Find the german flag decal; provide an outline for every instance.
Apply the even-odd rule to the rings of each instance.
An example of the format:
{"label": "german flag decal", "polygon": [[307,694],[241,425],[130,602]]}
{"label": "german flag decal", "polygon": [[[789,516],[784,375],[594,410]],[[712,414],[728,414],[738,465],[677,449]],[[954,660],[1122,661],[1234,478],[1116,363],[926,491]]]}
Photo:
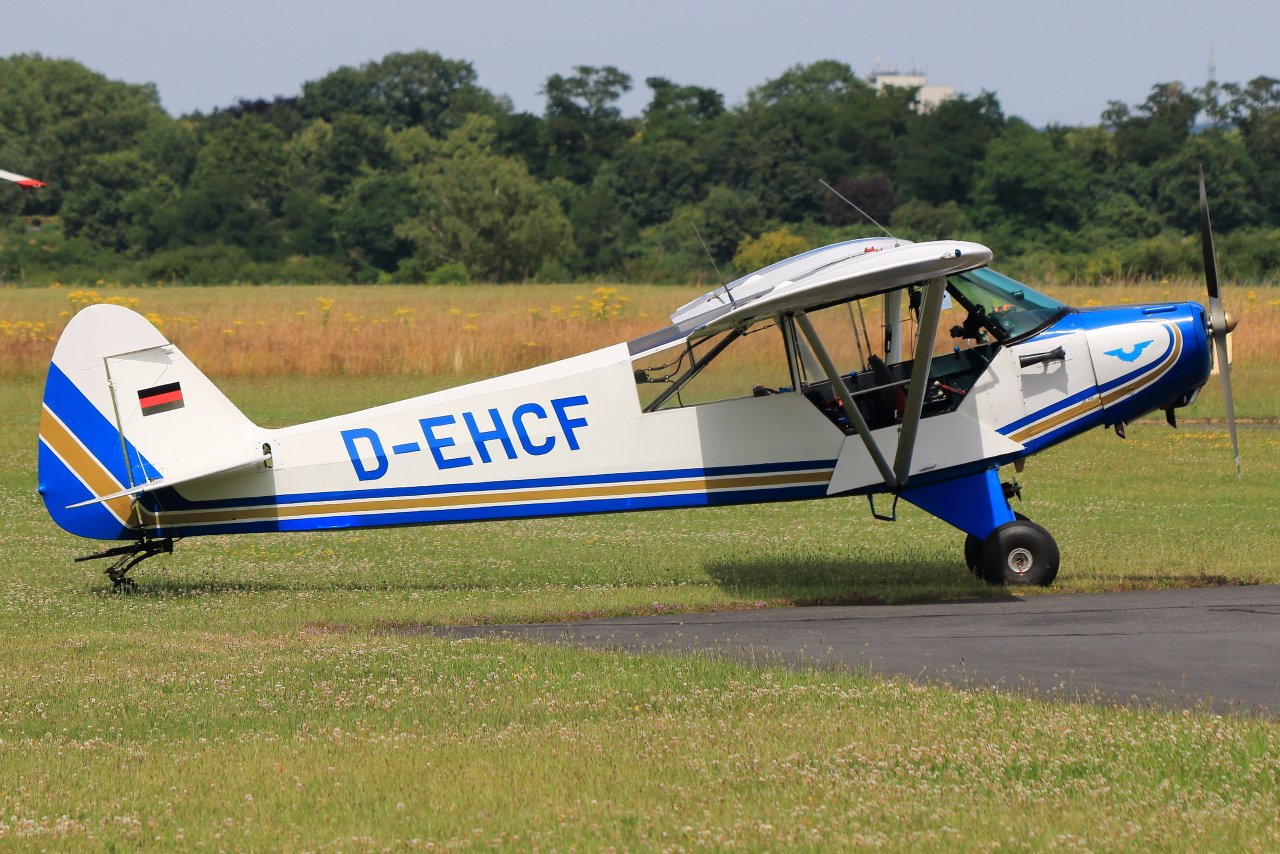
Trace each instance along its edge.
{"label": "german flag decal", "polygon": [[183,395],[179,382],[174,382],[138,391],[141,410],[143,415],[147,416],[184,407]]}

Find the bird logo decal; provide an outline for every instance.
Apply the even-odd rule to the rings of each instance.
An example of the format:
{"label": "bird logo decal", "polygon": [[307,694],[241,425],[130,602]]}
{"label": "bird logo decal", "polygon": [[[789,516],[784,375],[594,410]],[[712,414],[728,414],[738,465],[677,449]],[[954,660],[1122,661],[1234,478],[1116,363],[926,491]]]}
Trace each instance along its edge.
{"label": "bird logo decal", "polygon": [[1145,349],[1153,343],[1153,339],[1135,344],[1131,349],[1120,348],[1113,350],[1104,352],[1104,355],[1112,356],[1120,359],[1125,362],[1133,362],[1137,360]]}

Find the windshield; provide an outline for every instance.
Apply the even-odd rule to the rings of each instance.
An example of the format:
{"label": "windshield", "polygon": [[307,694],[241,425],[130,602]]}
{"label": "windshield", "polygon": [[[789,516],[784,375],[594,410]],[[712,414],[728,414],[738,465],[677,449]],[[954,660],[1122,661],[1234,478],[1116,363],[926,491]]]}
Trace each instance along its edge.
{"label": "windshield", "polygon": [[1068,307],[1054,299],[990,269],[983,268],[948,277],[949,289],[969,311],[971,320],[984,327],[998,340],[1016,338],[1043,326],[1065,311]]}

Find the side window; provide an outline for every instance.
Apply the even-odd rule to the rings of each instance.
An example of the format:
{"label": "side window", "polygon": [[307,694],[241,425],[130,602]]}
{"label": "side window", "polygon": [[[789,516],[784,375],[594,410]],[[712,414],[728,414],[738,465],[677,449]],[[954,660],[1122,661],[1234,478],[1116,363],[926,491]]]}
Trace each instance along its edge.
{"label": "side window", "polygon": [[[971,311],[965,299],[950,282],[942,301],[937,331],[932,349],[935,357],[986,345],[992,340],[982,322],[983,318]],[[904,362],[911,361],[915,356],[919,323],[919,311],[925,298],[925,285],[907,287],[903,300],[903,338],[902,355]]]}
{"label": "side window", "polygon": [[[884,327],[883,300],[877,298],[849,302],[806,313],[838,371],[845,375],[867,370],[869,358],[873,355],[884,357]],[[811,383],[823,381],[827,378],[818,365],[803,334],[797,329],[799,359],[806,381]]]}
{"label": "side window", "polygon": [[[878,296],[834,306],[808,314],[853,401],[871,430],[900,423],[904,415],[919,333],[918,317],[925,293],[923,286],[914,286],[900,291],[901,341],[902,361],[890,363],[886,355],[885,310],[895,302]],[[983,340],[952,338],[953,328],[963,326],[970,310],[950,292],[943,302],[937,335],[930,344],[933,352],[922,413],[925,418],[955,410],[961,403],[990,360],[994,345]],[[803,339],[797,344],[801,363],[804,367],[806,398],[847,434],[852,428],[843,405],[815,361]]]}
{"label": "side window", "polygon": [[[873,366],[872,356],[886,361],[885,334],[885,300],[882,294],[807,313],[837,368],[843,374],[869,371]],[[974,340],[952,339],[953,329],[964,324],[969,311],[948,293],[944,300],[934,347],[934,354],[952,353],[956,346],[966,349],[974,345]],[[900,305],[903,362],[914,358],[918,326],[917,309],[924,296],[923,288],[904,289]],[[800,347],[802,363],[806,366],[806,379],[812,382],[826,379],[809,361],[806,344]]]}
{"label": "side window", "polygon": [[[690,346],[680,345],[633,362],[642,408],[647,410],[661,397],[667,397],[657,408],[662,409],[694,405],[735,398],[765,395],[787,389],[791,385],[783,337],[772,320],[757,323],[743,334],[725,333],[697,341]],[[690,377],[690,370],[701,364]]]}

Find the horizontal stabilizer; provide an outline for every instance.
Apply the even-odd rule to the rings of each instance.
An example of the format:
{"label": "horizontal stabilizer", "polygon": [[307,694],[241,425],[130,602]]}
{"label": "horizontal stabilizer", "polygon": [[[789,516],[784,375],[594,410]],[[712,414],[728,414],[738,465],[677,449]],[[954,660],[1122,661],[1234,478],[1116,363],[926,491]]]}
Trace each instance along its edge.
{"label": "horizontal stabilizer", "polygon": [[270,454],[260,454],[252,458],[211,469],[190,474],[163,478],[145,483],[134,487],[67,506],[68,510],[108,501],[121,497],[137,495],[146,492],[151,492],[242,468],[260,463],[269,458]]}

